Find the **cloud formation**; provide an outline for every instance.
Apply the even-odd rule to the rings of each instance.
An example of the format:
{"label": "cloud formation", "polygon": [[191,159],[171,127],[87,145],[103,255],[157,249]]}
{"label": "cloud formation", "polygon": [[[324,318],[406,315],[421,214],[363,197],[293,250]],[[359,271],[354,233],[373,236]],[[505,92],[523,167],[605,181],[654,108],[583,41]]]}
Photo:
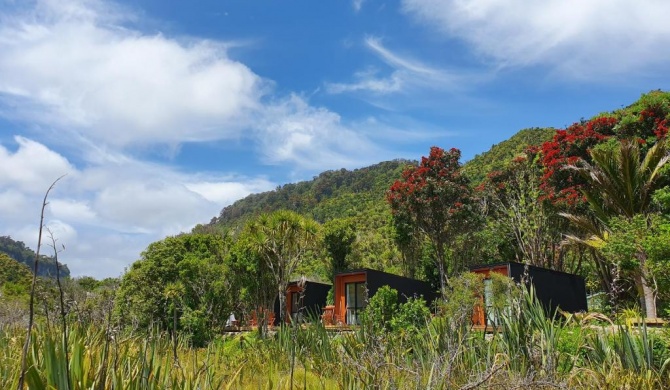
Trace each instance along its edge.
{"label": "cloud formation", "polygon": [[0,32],[0,93],[6,104],[16,107],[15,116],[40,123],[74,129],[90,139],[114,146],[222,139],[236,135],[247,112],[257,108],[266,83],[244,65],[228,58],[225,44],[203,40],[179,41],[159,34],[147,35],[125,27],[120,16],[121,10],[109,11],[113,18],[101,12],[113,9],[110,4],[97,1],[41,1],[32,12],[5,17]]}
{"label": "cloud formation", "polygon": [[272,164],[283,162],[291,162],[300,167],[317,170],[327,161],[330,167],[345,167],[349,168],[374,161],[380,150],[366,138],[343,124],[339,115],[324,108],[312,107],[303,97],[292,95],[268,107],[262,128],[262,139],[266,162]]}
{"label": "cloud formation", "polygon": [[273,189],[277,185],[263,176],[236,175],[238,160],[231,163],[226,173],[198,173],[195,167],[179,171],[168,158],[155,157],[166,149],[178,156],[180,145],[233,139],[256,153],[249,159],[261,159],[263,164],[282,165],[295,172],[317,172],[324,169],[351,168],[378,161],[383,150],[330,109],[314,106],[298,92],[279,96],[272,83],[229,55],[229,43],[204,39],[177,37],[143,31],[135,11],[104,0],[38,0],[28,3],[8,3],[0,12],[0,115],[14,124],[31,130],[30,136],[15,136],[12,142],[0,143],[0,234],[8,234],[35,249],[41,200],[48,184],[67,172],[50,197],[46,220],[67,250],[62,256],[75,275],[116,276],[151,242],[192,228],[195,224],[207,222],[225,206],[249,194]]}
{"label": "cloud formation", "polygon": [[[175,149],[181,144],[234,139],[253,143],[261,149],[259,153],[272,163],[310,163],[297,169],[331,168],[334,162],[348,161],[347,168],[361,163],[348,151],[342,152],[341,137],[333,136],[322,138],[307,135],[315,123],[328,124],[327,133],[334,131],[352,133],[335,113],[323,108],[311,107],[305,98],[300,105],[286,104],[295,98],[276,96],[272,82],[258,75],[242,63],[229,58],[227,50],[229,43],[201,39],[168,37],[158,33],[149,34],[133,28],[134,14],[129,10],[101,0],[41,0],[32,8],[3,16],[0,33],[0,114],[13,120],[41,125],[58,133],[55,141],[75,143],[83,150],[94,150],[86,159],[100,159],[100,154],[117,159],[119,151],[140,150],[160,145]],[[322,151],[305,160],[303,151],[316,148]],[[281,150],[275,150],[276,144],[267,140],[280,141]]]}
{"label": "cloud formation", "polygon": [[418,20],[429,24],[447,37],[457,37],[472,45],[475,51],[503,67],[520,67],[542,65],[555,69],[570,77],[578,78],[607,77],[618,74],[644,72],[670,62],[670,51],[664,49],[670,45],[670,26],[666,17],[670,12],[670,3],[656,0],[549,0],[543,1],[521,0],[403,0],[403,9]]}
{"label": "cloud formation", "polygon": [[[114,163],[92,164],[78,169],[62,155],[35,141],[16,136],[17,149],[13,151],[0,144],[0,185],[7,190],[0,191],[1,234],[8,234],[32,247],[36,247],[40,207],[46,186],[59,176],[66,173],[66,177],[56,185],[50,196],[45,223],[53,229],[54,235],[69,249],[60,257],[68,264],[75,275],[87,274],[99,277],[119,274],[125,267],[138,258],[140,253],[150,242],[191,229],[196,224],[206,222],[218,213],[222,207],[249,194],[273,189],[276,184],[261,177],[251,178],[231,175],[193,174],[182,172],[160,165],[127,158]],[[97,267],[91,261],[106,261],[106,268]],[[10,175],[10,169],[14,169],[20,174]]]}
{"label": "cloud formation", "polygon": [[325,83],[326,91],[332,94],[354,92],[366,92],[375,95],[387,95],[419,90],[434,90],[449,91],[460,90],[466,85],[476,81],[474,75],[464,72],[451,71],[429,66],[416,59],[394,52],[384,45],[380,38],[368,35],[363,42],[365,47],[392,70],[387,76],[380,75],[381,71],[375,68],[369,68],[354,74],[355,81],[350,83]]}

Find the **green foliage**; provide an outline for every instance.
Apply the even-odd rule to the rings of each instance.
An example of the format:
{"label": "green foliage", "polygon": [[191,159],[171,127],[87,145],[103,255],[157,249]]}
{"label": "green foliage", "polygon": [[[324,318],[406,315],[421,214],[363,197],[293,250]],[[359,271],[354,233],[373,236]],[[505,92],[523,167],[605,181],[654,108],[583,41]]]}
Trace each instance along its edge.
{"label": "green foliage", "polygon": [[499,235],[506,238],[506,242],[513,245],[513,254],[507,260],[513,256],[518,262],[565,272],[567,265],[565,259],[569,251],[556,251],[561,244],[567,223],[548,202],[543,201],[543,193],[540,187],[542,171],[537,161],[538,157],[536,153],[527,152],[518,156],[502,170],[490,173],[478,188],[481,192],[480,197],[486,201],[488,222],[484,230],[492,229]]}
{"label": "green foliage", "polygon": [[[23,242],[14,240],[8,236],[0,236],[0,253],[4,253],[15,260],[26,265],[32,271],[34,267],[35,256],[35,252],[31,249],[25,246]],[[54,259],[48,256],[40,255],[38,270],[38,276],[42,276],[55,278],[56,274],[56,264]],[[66,264],[59,263],[60,273],[61,277],[64,278],[69,277],[70,272]]]}
{"label": "green foliage", "polygon": [[134,263],[122,279],[117,296],[117,315],[123,324],[146,329],[153,325],[165,330],[172,326],[173,308],[180,314],[179,329],[195,334],[202,329],[218,329],[222,327],[231,310],[230,288],[230,274],[224,259],[230,243],[224,237],[211,235],[187,234],[168,238],[151,244],[142,254],[142,259]]}
{"label": "green foliage", "polygon": [[353,244],[356,239],[356,227],[352,219],[334,219],[325,223],[323,227],[323,237],[324,245],[330,257],[330,274],[331,278],[338,272],[349,268],[347,260],[348,255],[352,252]]}
{"label": "green foliage", "polygon": [[274,277],[266,262],[256,250],[249,232],[243,231],[232,246],[227,259],[233,277],[231,277],[234,306],[231,308],[239,320],[246,322],[245,316],[253,310],[260,308],[271,308],[277,295]]}
{"label": "green foliage", "polygon": [[[67,345],[71,354],[70,379],[77,389],[109,388],[118,389],[275,389],[302,388],[336,389],[397,388],[428,388],[437,390],[486,388],[573,389],[657,389],[670,387],[667,331],[628,326],[605,326],[571,317],[556,322],[549,319],[531,293],[526,292],[513,301],[512,309],[501,311],[502,324],[493,334],[486,336],[469,328],[454,327],[450,317],[438,317],[410,337],[401,337],[401,329],[390,332],[369,332],[364,326],[347,333],[330,332],[318,323],[304,327],[286,327],[278,330],[275,337],[262,339],[251,333],[217,337],[204,348],[194,348],[183,338],[176,340],[177,361],[173,356],[173,345],[167,334],[155,332],[140,336],[114,332],[113,344],[109,344],[110,334],[103,328],[72,325]],[[37,326],[30,345],[30,367],[26,383],[30,389],[63,388],[66,379],[61,336],[57,329]],[[0,388],[16,388],[22,339],[18,330],[4,327],[0,329]]]}
{"label": "green foliage", "polygon": [[382,286],[370,299],[364,311],[362,323],[377,331],[384,330],[389,332],[392,328],[391,322],[398,309],[398,291],[388,286]]}
{"label": "green foliage", "polygon": [[515,157],[525,152],[528,147],[539,147],[545,142],[551,140],[556,130],[551,128],[531,128],[521,130],[508,139],[492,146],[490,150],[476,156],[463,165],[463,173],[470,178],[471,182],[477,185],[483,181],[489,173],[506,169]]}
{"label": "green foliage", "polygon": [[[651,215],[646,218],[642,215],[636,215],[631,219],[616,217],[609,220],[610,232],[602,248],[603,253],[607,259],[615,264],[617,268],[623,272],[621,276],[633,278],[644,269],[647,274],[652,278],[656,293],[659,294],[659,298],[666,300],[670,299],[670,222],[657,215]],[[644,264],[640,262],[640,253],[645,253]]]}
{"label": "green foliage", "polygon": [[476,306],[479,305],[484,292],[483,276],[477,274],[468,272],[460,275],[450,281],[449,291],[445,299],[439,303],[439,313],[441,317],[449,318],[451,323],[458,327],[466,327],[470,325],[474,312]]}
{"label": "green foliage", "polygon": [[3,296],[23,296],[28,294],[32,280],[30,269],[25,265],[11,258],[7,255],[3,253],[0,253],[0,288]]}
{"label": "green foliage", "polygon": [[427,305],[425,300],[421,297],[409,297],[406,302],[400,304],[397,311],[391,319],[391,327],[394,332],[408,334],[420,334],[429,322],[430,316],[430,310]]}
{"label": "green foliage", "polygon": [[280,318],[283,323],[286,313],[286,292],[288,284],[298,267],[308,255],[309,251],[315,249],[320,227],[315,221],[301,216],[293,211],[281,210],[268,214],[263,214],[248,224],[245,229],[249,234],[251,238],[250,242],[254,251],[264,260],[267,268],[273,277],[274,281],[272,285],[276,288],[280,311]]}
{"label": "green foliage", "polygon": [[[601,251],[607,243],[612,228],[611,224],[613,219],[622,218],[632,223],[639,217],[638,222],[645,221],[652,210],[652,197],[655,190],[661,187],[667,178],[663,176],[663,169],[668,163],[668,150],[666,140],[661,140],[647,150],[644,156],[638,143],[625,139],[612,147],[602,147],[591,151],[592,164],[582,161],[582,167],[576,169],[587,185],[582,191],[588,203],[590,213],[582,214],[564,214],[580,232],[581,237],[571,235],[567,236],[572,242]],[[617,261],[623,269],[635,269],[634,283],[639,297],[644,300],[645,313],[648,317],[655,318],[657,314],[653,278],[650,268],[646,266],[646,249],[639,247],[634,253],[636,260]],[[606,269],[602,274],[605,285],[613,286],[616,280],[608,281],[609,275],[617,273],[611,262],[600,261],[596,258],[601,269]],[[618,226],[619,233],[639,235],[633,225]],[[627,250],[619,245],[615,248],[610,244],[610,255]]]}
{"label": "green foliage", "polygon": [[[195,232],[212,232],[231,231],[236,234],[242,231],[245,223],[261,214],[281,210],[291,210],[322,224],[334,219],[346,220],[356,227],[356,239],[351,245],[351,250],[346,258],[349,267],[367,267],[400,273],[401,267],[400,254],[393,244],[392,230],[388,224],[390,217],[390,208],[383,200],[388,187],[401,176],[402,170],[412,162],[404,160],[394,160],[351,171],[341,170],[324,172],[312,180],[280,186],[274,191],[251,195],[223,209],[218,218],[213,218],[209,224],[196,227]],[[323,259],[327,252],[325,246],[321,249],[324,254],[316,254],[301,264],[303,273],[313,272],[313,278],[329,278],[332,271],[323,266]]]}
{"label": "green foliage", "polygon": [[245,221],[261,214],[285,209],[309,216],[321,223],[336,218],[356,217],[367,212],[369,207],[382,202],[384,194],[393,181],[399,177],[404,167],[411,162],[404,160],[396,160],[380,163],[372,166],[350,171],[344,169],[324,172],[310,181],[288,184],[279,187],[274,191],[251,195],[223,209],[218,218],[210,223],[239,230],[243,225]]}
{"label": "green foliage", "polygon": [[370,299],[363,313],[362,320],[363,326],[370,328],[374,333],[385,332],[391,332],[398,336],[415,335],[419,333],[427,326],[430,316],[430,311],[422,297],[409,297],[405,303],[399,303],[398,291],[388,286],[382,286]]}
{"label": "green foliage", "polygon": [[[644,94],[635,102],[629,106],[613,112],[620,121],[615,129],[618,138],[639,138],[650,144],[654,143],[661,137],[665,136],[667,131],[667,120],[670,119],[670,93],[661,91],[653,91]],[[660,127],[666,127],[665,131],[659,133]]]}

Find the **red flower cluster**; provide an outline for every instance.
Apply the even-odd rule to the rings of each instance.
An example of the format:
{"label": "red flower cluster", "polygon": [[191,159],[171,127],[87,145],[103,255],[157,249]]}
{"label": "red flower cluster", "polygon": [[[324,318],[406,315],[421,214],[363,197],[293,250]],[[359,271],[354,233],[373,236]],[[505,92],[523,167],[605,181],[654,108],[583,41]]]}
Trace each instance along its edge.
{"label": "red flower cluster", "polygon": [[566,170],[567,166],[576,164],[582,159],[589,160],[589,153],[591,148],[614,135],[614,128],[618,121],[615,117],[603,116],[584,123],[576,123],[564,130],[558,130],[552,141],[543,143],[541,150],[542,155],[541,162],[544,168],[541,187],[544,193],[544,198],[555,204],[566,204],[572,206],[584,200],[579,191],[583,184],[581,178],[576,175],[574,171]]}
{"label": "red flower cluster", "polygon": [[448,152],[438,147],[432,147],[428,157],[422,157],[420,164],[415,167],[410,167],[403,172],[401,180],[395,181],[389,189],[386,197],[394,215],[404,214],[409,215],[416,221],[429,219],[435,221],[445,222],[465,207],[470,193],[466,178],[461,176],[459,159],[461,154],[459,150],[452,148]]}

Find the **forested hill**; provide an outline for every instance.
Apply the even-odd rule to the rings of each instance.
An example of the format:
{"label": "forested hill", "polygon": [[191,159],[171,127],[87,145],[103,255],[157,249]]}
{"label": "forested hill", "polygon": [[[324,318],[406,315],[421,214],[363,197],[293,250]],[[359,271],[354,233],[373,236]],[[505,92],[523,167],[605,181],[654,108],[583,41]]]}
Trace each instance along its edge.
{"label": "forested hill", "polygon": [[250,195],[223,209],[218,218],[213,218],[209,224],[196,226],[193,232],[207,232],[223,230],[238,231],[243,227],[245,222],[261,213],[284,209],[288,209],[310,217],[321,223],[336,219],[350,219],[356,227],[357,239],[349,256],[350,264],[360,267],[374,267],[393,272],[400,272],[400,265],[395,261],[400,257],[395,248],[390,223],[390,209],[385,199],[385,193],[394,181],[400,178],[403,170],[410,164],[417,164],[407,160],[394,160],[351,171],[343,169],[323,172],[312,180],[284,185],[273,191]]}
{"label": "forested hill", "polygon": [[[35,252],[29,248],[21,241],[16,241],[8,236],[0,236],[0,252],[6,254],[11,258],[29,267],[32,272],[34,268]],[[51,257],[40,255],[40,259],[38,267],[38,276],[55,277],[56,275],[56,261]],[[60,275],[64,277],[68,277],[70,273],[67,265],[60,263]]]}
{"label": "forested hill", "polygon": [[223,209],[218,218],[214,218],[209,224],[221,227],[235,229],[252,216],[281,209],[288,209],[313,218],[320,223],[335,218],[354,217],[360,214],[369,212],[371,208],[379,211],[379,205],[383,203],[384,194],[391,184],[400,177],[403,170],[408,164],[415,163],[407,160],[395,160],[380,163],[367,167],[350,171],[346,169],[327,171],[320,174],[312,180],[282,185],[273,191],[250,195]]}
{"label": "forested hill", "polygon": [[[351,171],[343,169],[323,172],[312,180],[283,185],[272,191],[250,195],[223,209],[218,217],[213,219],[208,225],[198,226],[195,230],[217,228],[237,230],[250,218],[261,213],[287,209],[309,216],[322,223],[334,218],[359,217],[368,216],[364,219],[369,219],[373,213],[383,213],[375,218],[377,223],[387,217],[384,196],[391,184],[400,177],[403,170],[407,165],[417,163],[409,160],[394,160]],[[476,156],[464,165],[464,170],[474,184],[479,183],[491,171],[501,169],[513,158],[524,151],[529,145],[539,145],[551,139],[556,130],[549,128],[523,129],[507,140],[495,145],[488,151]]]}
{"label": "forested hill", "polygon": [[502,169],[515,157],[526,150],[530,146],[540,146],[545,142],[550,141],[555,134],[556,130],[552,128],[530,128],[521,130],[510,138],[497,144],[492,146],[490,150],[476,156],[465,164],[463,168],[465,174],[469,177],[473,184],[477,184],[483,180],[487,174],[493,171]]}

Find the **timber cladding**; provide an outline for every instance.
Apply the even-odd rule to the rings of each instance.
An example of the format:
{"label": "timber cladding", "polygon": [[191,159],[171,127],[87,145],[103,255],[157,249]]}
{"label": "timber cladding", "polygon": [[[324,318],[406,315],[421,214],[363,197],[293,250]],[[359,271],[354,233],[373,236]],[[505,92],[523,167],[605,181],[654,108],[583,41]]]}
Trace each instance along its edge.
{"label": "timber cladding", "polygon": [[[536,296],[548,315],[553,316],[558,309],[571,313],[587,311],[586,289],[584,278],[578,275],[512,262],[501,263],[472,267],[471,272],[482,274],[486,278],[493,272],[508,276],[518,283],[524,283],[528,286],[532,285],[535,290]],[[484,309],[486,305],[482,296],[482,302],[475,310],[472,321],[476,325],[486,325]]]}
{"label": "timber cladding", "polygon": [[[351,307],[349,307],[350,315],[347,315],[347,284],[352,291],[357,288],[357,283],[363,283],[366,294],[364,298],[365,302],[377,292],[381,287],[386,285],[398,291],[399,299],[400,304],[406,302],[409,297],[423,297],[429,306],[439,295],[429,283],[384,272],[370,269],[358,269],[337,274],[334,281],[335,315],[336,322],[342,324],[350,324],[354,321],[350,317],[356,317],[352,313]],[[360,299],[357,294],[355,299]],[[350,297],[350,305],[353,298]]]}

